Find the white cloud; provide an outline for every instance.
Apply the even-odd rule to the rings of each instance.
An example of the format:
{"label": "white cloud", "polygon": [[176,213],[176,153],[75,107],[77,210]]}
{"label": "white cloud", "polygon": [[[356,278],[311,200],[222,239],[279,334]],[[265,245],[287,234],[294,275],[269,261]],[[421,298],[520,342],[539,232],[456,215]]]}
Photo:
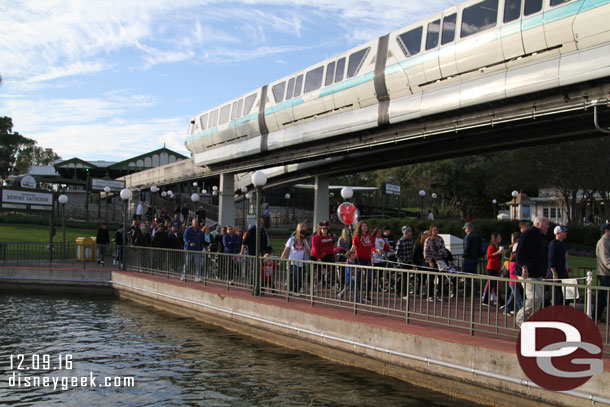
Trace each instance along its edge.
{"label": "white cloud", "polygon": [[46,131],[28,135],[28,137],[35,139],[41,146],[53,148],[62,158],[67,159],[76,156],[80,158],[92,160],[101,159],[116,161],[144,153],[162,147],[165,143],[168,148],[186,155],[190,155],[184,146],[184,142],[188,117],[185,116],[151,120],[133,123],[116,122],[78,125],[58,126]]}

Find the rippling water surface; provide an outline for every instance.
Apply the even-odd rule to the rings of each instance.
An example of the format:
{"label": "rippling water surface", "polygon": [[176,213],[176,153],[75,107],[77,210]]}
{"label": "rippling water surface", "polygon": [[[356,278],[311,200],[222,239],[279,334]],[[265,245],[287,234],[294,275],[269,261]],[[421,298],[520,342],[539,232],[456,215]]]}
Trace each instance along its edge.
{"label": "rippling water surface", "polygon": [[[129,302],[105,297],[13,295],[0,295],[0,405],[35,406],[236,406],[468,406],[472,404],[410,386],[404,382],[359,369],[329,362],[323,359],[256,340],[191,319],[179,317]],[[133,376],[135,383],[134,387],[100,387],[107,376],[112,381]],[[97,387],[71,387],[71,376],[95,377]],[[36,377],[49,380],[49,387],[25,387],[25,379]],[[64,362],[66,353],[73,356],[72,369],[59,368],[59,356]],[[24,354],[20,370],[15,366]],[[57,382],[57,388],[53,389],[53,377]],[[21,377],[22,387],[15,386]],[[67,388],[62,390],[62,379]],[[10,355],[14,362],[11,370]],[[39,365],[34,354],[39,355]]]}

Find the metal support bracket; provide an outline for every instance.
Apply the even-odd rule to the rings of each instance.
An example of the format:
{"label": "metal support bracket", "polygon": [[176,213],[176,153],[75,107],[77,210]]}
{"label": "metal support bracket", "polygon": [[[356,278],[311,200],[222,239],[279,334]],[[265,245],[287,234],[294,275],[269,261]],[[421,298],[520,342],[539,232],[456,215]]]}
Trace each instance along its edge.
{"label": "metal support bracket", "polygon": [[606,134],[610,134],[610,128],[606,129],[601,127],[600,126],[598,122],[598,107],[597,100],[593,102],[594,115],[593,120],[594,118],[594,124],[596,128],[598,131]]}

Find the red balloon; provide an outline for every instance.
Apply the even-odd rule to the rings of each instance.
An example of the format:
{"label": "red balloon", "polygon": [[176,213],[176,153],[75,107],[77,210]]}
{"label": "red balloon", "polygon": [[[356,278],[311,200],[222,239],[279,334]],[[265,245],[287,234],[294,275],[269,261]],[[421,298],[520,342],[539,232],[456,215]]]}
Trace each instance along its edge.
{"label": "red balloon", "polygon": [[353,225],[357,220],[359,214],[358,210],[354,204],[348,202],[344,202],[338,207],[337,212],[340,221],[346,225]]}

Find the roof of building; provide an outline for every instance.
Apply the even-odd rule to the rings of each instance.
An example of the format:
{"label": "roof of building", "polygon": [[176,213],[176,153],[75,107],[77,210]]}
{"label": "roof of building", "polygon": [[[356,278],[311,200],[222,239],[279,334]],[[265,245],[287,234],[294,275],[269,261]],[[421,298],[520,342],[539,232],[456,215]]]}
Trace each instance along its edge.
{"label": "roof of building", "polygon": [[53,165],[31,165],[28,170],[28,174],[32,176],[54,177],[58,177],[60,173],[58,173]]}

